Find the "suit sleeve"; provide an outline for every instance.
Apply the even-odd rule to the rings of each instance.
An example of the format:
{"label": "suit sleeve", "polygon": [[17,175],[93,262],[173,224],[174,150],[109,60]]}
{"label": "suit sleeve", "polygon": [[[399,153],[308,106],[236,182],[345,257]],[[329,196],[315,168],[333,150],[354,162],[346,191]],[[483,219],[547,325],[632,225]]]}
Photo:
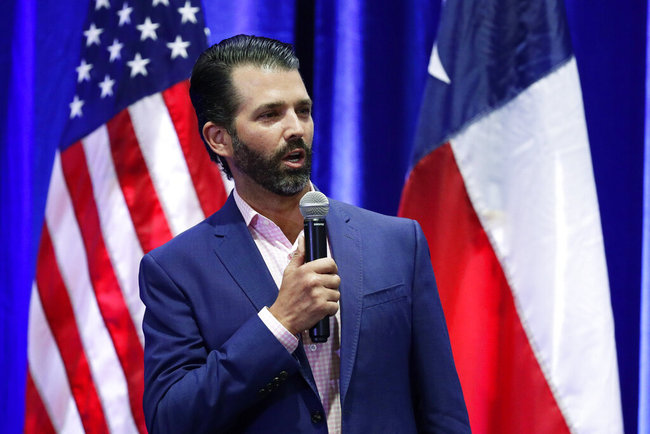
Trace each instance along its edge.
{"label": "suit sleeve", "polygon": [[226,430],[245,411],[259,404],[268,392],[268,385],[279,378],[283,380],[298,371],[298,363],[277,340],[257,315],[253,315],[226,340],[219,349],[208,351],[195,318],[192,307],[184,293],[149,253],[143,258],[140,268],[140,285],[141,297],[146,306],[143,324],[145,339],[145,389],[143,402],[147,427],[150,433],[209,432]]}
{"label": "suit sleeve", "polygon": [[415,231],[416,247],[414,266],[412,305],[413,312],[412,383],[414,390],[414,403],[419,433],[435,432],[456,433],[471,433],[466,408],[451,349],[447,328],[438,293],[426,239],[418,223],[413,221]]}

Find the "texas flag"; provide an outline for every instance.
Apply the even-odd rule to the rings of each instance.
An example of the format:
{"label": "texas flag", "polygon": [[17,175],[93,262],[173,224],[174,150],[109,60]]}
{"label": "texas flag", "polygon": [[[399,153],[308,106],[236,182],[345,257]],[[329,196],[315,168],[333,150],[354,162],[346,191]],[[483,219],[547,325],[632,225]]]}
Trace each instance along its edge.
{"label": "texas flag", "polygon": [[428,82],[419,121],[411,169],[403,191],[399,215],[419,220],[427,236],[473,433],[619,433],[623,431],[613,321],[600,218],[577,67],[572,51],[562,0],[447,0],[443,7],[438,36],[430,57]]}

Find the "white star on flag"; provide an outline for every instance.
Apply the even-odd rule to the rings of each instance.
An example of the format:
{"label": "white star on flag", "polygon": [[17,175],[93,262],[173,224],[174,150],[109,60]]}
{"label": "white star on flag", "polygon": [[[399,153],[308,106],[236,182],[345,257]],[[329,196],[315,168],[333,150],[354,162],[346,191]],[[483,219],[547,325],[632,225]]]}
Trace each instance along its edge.
{"label": "white star on flag", "polygon": [[128,6],[128,3],[125,2],[122,7],[117,13],[119,17],[119,22],[118,26],[121,26],[125,24],[129,24],[131,23],[130,16],[133,10],[133,8]]}
{"label": "white star on flag", "polygon": [[186,1],[185,5],[181,8],[177,8],[182,17],[181,23],[189,22],[193,23],[197,23],[196,14],[200,9],[197,7],[192,7],[190,1]]}
{"label": "white star on flag", "polygon": [[101,97],[103,98],[107,96],[112,96],[113,94],[113,86],[116,82],[110,78],[109,75],[106,75],[103,81],[98,84],[101,89]]}
{"label": "white star on flag", "polygon": [[136,26],[139,31],[141,31],[141,40],[145,40],[150,37],[152,40],[157,40],[156,29],[161,25],[157,23],[152,23],[151,19],[148,16],[142,24]]}
{"label": "white star on flag", "polygon": [[121,43],[116,39],[115,38],[113,42],[109,47],[108,45],[107,49],[110,53],[110,57],[109,61],[112,62],[117,59],[121,59],[121,49],[123,48],[123,44]]}
{"label": "white star on flag", "polygon": [[433,47],[428,67],[428,71],[430,75],[434,77],[447,84],[451,83],[450,79],[443,65],[439,56],[438,47],[436,42]]}
{"label": "white star on flag", "polygon": [[143,76],[147,76],[146,64],[150,63],[150,59],[142,58],[139,52],[137,52],[133,60],[127,62],[128,66],[131,68],[131,72],[130,77],[132,78],[141,73]]}
{"label": "white star on flag", "polygon": [[73,101],[69,104],[70,110],[70,118],[81,117],[83,113],[82,112],[82,106],[84,105],[84,101],[80,100],[78,96],[76,95],[75,94]]}
{"label": "white star on flag", "polygon": [[153,7],[157,6],[159,4],[163,4],[165,6],[169,6],[169,4],[168,0],[153,0]]}
{"label": "white star on flag", "polygon": [[106,9],[110,9],[110,5],[109,0],[97,0],[96,3],[95,10],[98,10],[105,6]]}
{"label": "white star on flag", "polygon": [[104,30],[100,28],[97,28],[94,23],[91,23],[90,28],[87,30],[83,32],[84,36],[87,38],[86,42],[86,46],[89,46],[95,43],[100,46],[100,40],[99,36]]}
{"label": "white star on flag", "polygon": [[188,58],[187,49],[190,45],[190,42],[182,40],[180,35],[178,35],[174,42],[170,42],[166,44],[171,50],[171,60],[179,56],[186,58]]}
{"label": "white star on flag", "polygon": [[89,81],[90,79],[90,71],[93,67],[93,65],[91,64],[86,63],[85,59],[82,59],[80,64],[76,69],[78,76],[78,83],[82,82],[83,81]]}

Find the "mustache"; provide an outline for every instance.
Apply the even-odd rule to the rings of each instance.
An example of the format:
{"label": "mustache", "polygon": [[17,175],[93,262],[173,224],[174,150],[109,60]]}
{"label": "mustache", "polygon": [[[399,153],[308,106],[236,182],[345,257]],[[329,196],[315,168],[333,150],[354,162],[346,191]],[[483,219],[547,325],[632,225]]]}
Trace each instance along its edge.
{"label": "mustache", "polygon": [[272,158],[279,161],[289,152],[295,149],[300,149],[305,150],[309,155],[311,150],[311,146],[308,146],[305,141],[301,138],[295,138],[288,141],[280,148],[276,150]]}

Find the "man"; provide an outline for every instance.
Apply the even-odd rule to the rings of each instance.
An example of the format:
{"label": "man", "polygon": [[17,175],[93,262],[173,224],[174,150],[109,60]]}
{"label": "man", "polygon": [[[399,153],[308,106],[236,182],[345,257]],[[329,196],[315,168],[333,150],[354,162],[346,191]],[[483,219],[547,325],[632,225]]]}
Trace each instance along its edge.
{"label": "man", "polygon": [[[144,409],[149,433],[248,432],[341,432],[352,433],[469,432],[469,425],[424,236],[414,221],[383,216],[332,200],[327,220],[329,257],[304,263],[303,219],[298,207],[301,197],[313,187],[309,181],[313,130],[311,102],[298,71],[298,62],[290,46],[273,40],[240,35],[208,48],[197,61],[192,74],[190,94],[208,152],[234,180],[235,190],[221,210],[143,258],[140,273],[141,296],[146,306],[143,328],[146,340]],[[329,314],[332,334],[326,343],[314,344],[304,331]]]}

